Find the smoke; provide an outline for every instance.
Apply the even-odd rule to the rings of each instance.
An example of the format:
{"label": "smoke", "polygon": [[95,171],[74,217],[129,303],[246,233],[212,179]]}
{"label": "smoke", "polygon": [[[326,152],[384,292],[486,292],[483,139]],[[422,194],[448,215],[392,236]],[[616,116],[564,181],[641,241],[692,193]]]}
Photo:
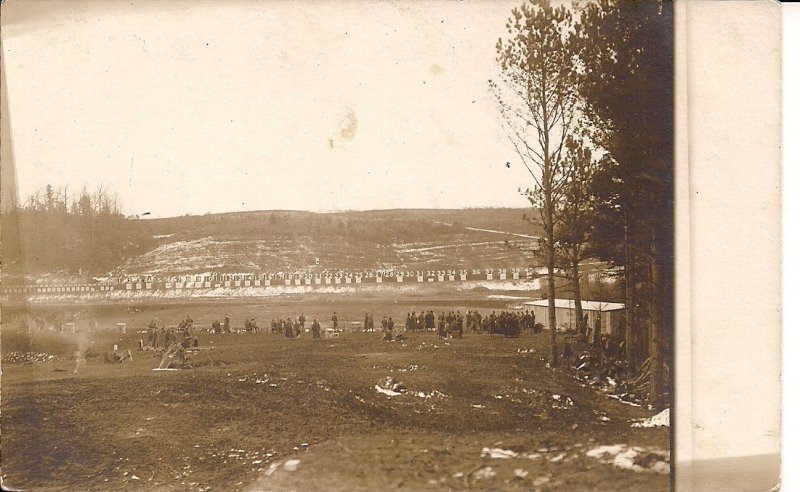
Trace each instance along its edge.
{"label": "smoke", "polygon": [[85,355],[90,343],[88,336],[82,332],[71,334],[66,335],[72,339],[77,349],[74,353],[75,363],[73,374],[78,374],[78,371],[81,366],[85,366],[86,362]]}
{"label": "smoke", "polygon": [[79,350],[74,353],[75,359],[75,367],[73,373],[74,374],[78,374],[79,367],[82,365],[85,365],[85,359],[84,352],[83,352]]}
{"label": "smoke", "polygon": [[3,347],[4,352],[39,353],[51,354],[63,360],[75,359],[75,364],[72,372],[76,375],[80,369],[86,365],[86,354],[92,342],[89,333],[79,330],[72,331],[72,329],[61,331],[61,327],[49,320],[43,323],[39,317],[39,328],[36,328],[36,318],[31,318],[26,326],[23,324],[18,331],[8,331],[4,334]]}
{"label": "smoke", "polygon": [[88,335],[81,331],[82,332],[70,333],[65,333],[64,336],[74,345],[75,349],[74,355],[75,361],[75,366],[73,374],[78,374],[78,371],[81,366],[85,366],[86,362],[85,354],[91,342]]}

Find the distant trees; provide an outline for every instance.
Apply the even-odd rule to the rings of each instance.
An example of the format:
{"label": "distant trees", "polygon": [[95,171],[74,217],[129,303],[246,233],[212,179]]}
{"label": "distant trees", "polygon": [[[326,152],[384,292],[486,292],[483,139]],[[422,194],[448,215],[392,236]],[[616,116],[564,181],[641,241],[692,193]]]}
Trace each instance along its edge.
{"label": "distant trees", "polygon": [[135,221],[126,218],[119,208],[115,197],[100,185],[93,193],[84,188],[75,196],[68,196],[68,187],[56,188],[49,184],[44,189],[35,191],[23,203],[22,207],[16,211],[21,228],[21,247],[24,254],[24,270],[29,273],[52,272],[95,274],[106,272],[120,265],[126,256],[144,251],[151,243],[151,235]]}

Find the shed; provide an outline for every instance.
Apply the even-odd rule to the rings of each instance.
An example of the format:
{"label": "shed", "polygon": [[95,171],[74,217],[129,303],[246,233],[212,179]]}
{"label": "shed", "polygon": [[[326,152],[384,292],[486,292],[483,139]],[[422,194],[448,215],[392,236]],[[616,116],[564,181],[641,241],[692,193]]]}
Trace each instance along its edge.
{"label": "shed", "polygon": [[[588,314],[588,321],[590,329],[594,327],[595,320],[599,317],[601,322],[601,332],[617,336],[624,336],[624,323],[625,305],[621,303],[598,301],[580,301],[584,314]],[[576,329],[578,325],[576,318],[574,301],[570,299],[555,299],[556,317],[556,325],[558,329]],[[549,304],[548,298],[523,303],[526,309],[531,308],[538,322],[547,326],[547,312]]]}

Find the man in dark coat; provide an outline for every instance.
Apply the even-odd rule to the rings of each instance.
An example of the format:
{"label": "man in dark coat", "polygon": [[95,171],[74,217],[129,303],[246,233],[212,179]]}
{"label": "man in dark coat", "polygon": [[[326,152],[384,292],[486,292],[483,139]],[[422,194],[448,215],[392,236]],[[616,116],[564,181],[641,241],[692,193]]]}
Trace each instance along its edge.
{"label": "man in dark coat", "polygon": [[317,319],[315,317],[311,325],[312,337],[315,341],[320,339],[320,333],[321,327]]}
{"label": "man in dark coat", "polygon": [[433,312],[429,310],[425,317],[425,329],[429,331],[433,330],[435,327],[435,316]]}

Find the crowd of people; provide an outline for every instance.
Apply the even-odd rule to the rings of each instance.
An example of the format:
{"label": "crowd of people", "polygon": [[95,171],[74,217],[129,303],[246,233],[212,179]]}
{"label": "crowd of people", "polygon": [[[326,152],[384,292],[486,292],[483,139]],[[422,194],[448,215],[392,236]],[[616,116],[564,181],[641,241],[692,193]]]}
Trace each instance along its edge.
{"label": "crowd of people", "polygon": [[[439,337],[462,338],[464,332],[498,334],[506,336],[519,336],[523,330],[530,330],[533,334],[541,332],[542,326],[536,323],[535,313],[527,310],[523,312],[502,311],[498,314],[494,310],[488,316],[483,316],[477,311],[467,311],[464,315],[459,311],[440,312],[437,317],[432,310],[418,312],[414,311],[406,314],[404,330],[408,332],[427,331],[436,331]],[[363,324],[363,332],[375,332],[374,313],[365,313]],[[395,327],[395,322],[391,316],[384,316],[380,325],[382,332],[392,332]]]}
{"label": "crowd of people", "polygon": [[[405,331],[436,331],[440,337],[462,337],[464,332],[498,334],[506,336],[519,336],[523,330],[529,330],[533,333],[541,332],[541,325],[537,326],[534,312],[528,311],[521,312],[501,311],[498,315],[494,310],[488,316],[482,316],[480,312],[470,310],[464,315],[459,311],[441,312],[437,317],[431,310],[418,313],[414,312],[407,313],[405,324]],[[372,331],[371,315],[368,315],[369,330],[365,320],[365,331]]]}
{"label": "crowd of people", "polygon": [[[438,317],[432,309],[418,312],[414,311],[407,313],[403,327],[404,332],[435,331],[440,338],[462,338],[465,332],[480,333],[510,337],[515,337],[527,330],[534,334],[541,332],[543,326],[536,322],[536,315],[531,311],[493,311],[485,316],[476,310],[469,310],[464,314],[460,311],[439,312]],[[148,345],[156,349],[161,343],[165,348],[181,339],[188,339],[191,346],[196,346],[198,340],[193,336],[194,322],[188,314],[179,324],[176,330],[164,327],[156,316],[148,326]],[[323,331],[320,321],[314,316],[308,329],[306,329],[307,317],[302,313],[297,317],[275,318],[270,319],[270,332],[274,334],[283,334],[286,339],[299,338],[303,333],[310,332],[314,340],[320,339]],[[232,329],[230,316],[226,313],[221,324],[217,318],[212,323],[207,332],[217,334],[241,332],[256,333],[261,331],[254,317],[245,319],[243,329]],[[394,333],[398,323],[390,316],[383,316],[380,322],[380,330],[386,339],[386,333]],[[362,331],[366,333],[375,332],[376,328],[373,313],[365,313],[363,321]],[[338,313],[334,312],[329,322],[333,332],[340,332]],[[396,335],[387,339],[395,339]]]}

